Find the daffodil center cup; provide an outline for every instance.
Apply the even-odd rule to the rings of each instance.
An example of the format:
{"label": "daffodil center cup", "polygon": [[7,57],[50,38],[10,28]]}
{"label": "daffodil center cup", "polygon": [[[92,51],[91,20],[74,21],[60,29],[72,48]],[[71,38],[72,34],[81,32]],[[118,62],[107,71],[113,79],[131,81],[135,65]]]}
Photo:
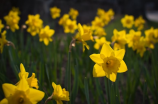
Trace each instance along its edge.
{"label": "daffodil center cup", "polygon": [[19,96],[18,103],[19,104],[23,104],[24,102],[24,97],[22,95],[20,98]]}
{"label": "daffodil center cup", "polygon": [[131,22],[131,20],[127,19],[126,22],[128,24],[132,23]]}
{"label": "daffodil center cup", "polygon": [[106,57],[102,60],[104,61],[103,65],[102,65],[104,70],[109,73],[109,74],[113,72],[117,72],[119,69],[120,65],[120,61],[116,58],[112,56],[108,57]]}

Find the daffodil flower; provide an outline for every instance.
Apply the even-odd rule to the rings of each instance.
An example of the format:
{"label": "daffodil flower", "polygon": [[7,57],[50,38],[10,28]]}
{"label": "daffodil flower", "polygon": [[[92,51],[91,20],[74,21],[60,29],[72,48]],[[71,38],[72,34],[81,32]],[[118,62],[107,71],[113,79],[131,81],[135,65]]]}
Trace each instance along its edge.
{"label": "daffodil flower", "polygon": [[49,41],[52,41],[52,35],[54,35],[55,31],[56,30],[50,29],[50,27],[48,25],[44,27],[46,28],[43,29],[42,28],[39,34],[39,41],[44,41],[44,44],[47,46],[49,43]]}
{"label": "daffodil flower", "polygon": [[73,20],[75,20],[79,14],[77,10],[73,8],[70,8],[69,14]]}
{"label": "daffodil flower", "polygon": [[4,93],[5,97],[0,103],[1,104],[36,104],[40,101],[41,101],[44,96],[44,92],[31,88],[30,88],[28,83],[24,75],[23,75],[19,82],[20,83],[16,86],[11,84],[6,83],[2,85],[2,86]]}
{"label": "daffodil flower", "polygon": [[57,103],[58,104],[63,104],[62,100],[65,101],[69,101],[70,100],[69,97],[69,92],[65,90],[65,88],[62,89],[60,85],[56,85],[53,81],[52,84],[52,86],[54,90],[53,95],[52,93],[52,97]]}
{"label": "daffodil flower", "polygon": [[53,8],[50,8],[51,15],[53,19],[55,19],[61,16],[60,15],[61,10],[60,9],[56,7],[51,7]]}
{"label": "daffodil flower", "polygon": [[131,15],[125,15],[125,17],[121,19],[121,23],[123,24],[123,27],[132,28],[132,27],[134,23],[134,17]]}
{"label": "daffodil flower", "polygon": [[40,30],[43,26],[43,22],[40,18],[40,15],[38,14],[34,15],[28,15],[28,19],[25,23],[27,26],[28,24],[28,27],[27,32],[31,33],[32,36],[36,36],[34,35],[39,34]]}
{"label": "daffodil flower", "polygon": [[18,16],[18,12],[10,11],[8,15],[4,17],[4,19],[6,22],[6,23],[10,28],[12,32],[15,32],[15,30],[19,29],[18,22],[19,24],[20,17]]}
{"label": "daffodil flower", "polygon": [[91,31],[90,27],[86,26],[82,27],[80,23],[78,25],[78,32],[75,37],[76,41],[78,41],[82,42],[83,46],[83,53],[85,50],[85,46],[88,50],[89,48],[89,47],[86,42],[86,41],[91,40],[93,41],[92,30]]}
{"label": "daffodil flower", "polygon": [[[36,79],[35,77],[35,73],[32,73],[32,76],[28,78],[29,73],[25,71],[25,69],[22,63],[20,65],[20,70],[19,74],[18,74],[20,79],[22,79],[23,75],[24,77],[27,81],[29,86],[31,87],[35,87],[37,90],[39,88],[38,83],[37,77]],[[15,85],[19,85],[19,81],[18,83]]]}
{"label": "daffodil flower", "polygon": [[125,55],[125,51],[126,50],[122,49],[116,51],[112,49],[109,45],[105,43],[102,47],[100,54],[94,54],[90,55],[90,57],[96,64],[94,65],[93,72],[93,77],[103,77],[105,76],[113,82],[115,82],[116,81],[117,73],[122,73],[127,71],[127,67],[124,61],[123,62],[124,53]]}

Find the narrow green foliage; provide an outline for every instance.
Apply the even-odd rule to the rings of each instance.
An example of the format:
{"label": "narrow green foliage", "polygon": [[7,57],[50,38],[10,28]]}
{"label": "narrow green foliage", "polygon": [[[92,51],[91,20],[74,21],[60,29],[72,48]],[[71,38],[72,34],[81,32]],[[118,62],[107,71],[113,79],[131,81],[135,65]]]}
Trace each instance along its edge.
{"label": "narrow green foliage", "polygon": [[86,78],[85,77],[84,82],[85,93],[86,99],[88,104],[90,104],[89,93],[88,83],[88,79]]}

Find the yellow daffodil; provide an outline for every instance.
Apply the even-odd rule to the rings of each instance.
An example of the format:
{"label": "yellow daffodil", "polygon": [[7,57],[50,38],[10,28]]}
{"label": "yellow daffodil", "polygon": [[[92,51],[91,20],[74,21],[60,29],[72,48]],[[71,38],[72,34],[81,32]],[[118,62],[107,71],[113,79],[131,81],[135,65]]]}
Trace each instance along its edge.
{"label": "yellow daffodil", "polygon": [[105,25],[106,25],[110,22],[111,18],[106,11],[100,18],[104,24]]}
{"label": "yellow daffodil", "polygon": [[136,50],[137,44],[138,44],[141,37],[141,31],[137,31],[135,32],[134,30],[130,30],[129,34],[127,34],[126,38],[127,36],[127,39],[128,47],[132,47],[133,50]]}
{"label": "yellow daffodil", "polygon": [[137,43],[136,49],[137,53],[139,53],[141,57],[142,57],[144,53],[146,50],[146,41],[144,37],[141,37],[138,44]]}
{"label": "yellow daffodil", "polygon": [[6,83],[2,85],[2,86],[4,93],[5,97],[0,103],[1,104],[36,104],[40,101],[41,101],[44,96],[44,92],[34,89],[29,87],[28,83],[24,75],[23,75],[19,82],[20,83],[16,86],[11,84]]}
{"label": "yellow daffodil", "polygon": [[134,17],[131,15],[125,15],[125,17],[121,19],[121,24],[122,22],[123,27],[132,28],[132,27],[134,23]]}
{"label": "yellow daffodil", "polygon": [[117,73],[122,73],[127,71],[127,67],[124,61],[123,62],[124,53],[125,55],[125,51],[126,50],[122,49],[115,51],[107,44],[105,43],[102,47],[100,54],[94,54],[90,55],[90,58],[96,63],[93,68],[93,77],[103,77],[105,76],[113,82],[115,82],[116,81]]}
{"label": "yellow daffodil", "polygon": [[0,33],[1,31],[4,27],[4,24],[3,26],[1,19],[0,22]]}
{"label": "yellow daffodil", "polygon": [[[18,74],[20,79],[22,79],[24,75],[25,80],[26,79],[29,86],[30,87],[35,87],[37,90],[39,88],[38,83],[37,77],[36,79],[35,77],[35,73],[32,73],[32,76],[28,78],[29,73],[25,71],[25,69],[22,63],[20,65],[20,70],[19,74]],[[16,85],[18,86],[19,85],[19,81]]]}
{"label": "yellow daffodil", "polygon": [[99,47],[103,47],[101,46],[105,43],[109,45],[110,45],[110,42],[105,39],[107,38],[103,37],[99,38],[101,39],[95,39],[96,43],[94,44],[94,48],[98,50],[101,48]]}
{"label": "yellow daffodil", "polygon": [[55,31],[52,29],[50,29],[48,25],[47,26],[46,25],[44,29],[41,29],[39,36],[39,41],[44,41],[44,44],[47,46],[49,43],[49,41],[52,41],[52,34],[53,36]]}
{"label": "yellow daffodil", "polygon": [[118,32],[115,28],[113,32],[114,35],[112,37],[112,42],[114,42],[114,50],[121,49],[125,49],[126,39],[126,31],[125,30],[119,31]]}
{"label": "yellow daffodil", "polygon": [[154,37],[156,38],[156,42],[158,42],[158,29],[154,29]]}
{"label": "yellow daffodil", "polygon": [[55,19],[61,16],[60,15],[61,10],[60,9],[56,7],[51,7],[53,8],[50,8],[51,15],[53,19]]}
{"label": "yellow daffodil", "polygon": [[52,81],[52,86],[54,90],[53,95],[52,93],[52,97],[57,103],[58,104],[63,104],[62,100],[65,101],[69,101],[70,100],[69,98],[69,94],[68,90],[67,92],[65,88],[61,89],[63,88],[59,85],[57,85],[53,82]]}
{"label": "yellow daffodil", "polygon": [[59,23],[59,25],[65,26],[66,25],[66,21],[69,19],[69,15],[68,14],[64,14],[60,19],[58,23]]}
{"label": "yellow daffodil", "polygon": [[4,21],[5,20],[7,25],[8,25],[12,32],[15,32],[15,30],[19,29],[18,22],[19,24],[20,17],[18,16],[18,12],[16,12],[10,11],[8,15],[4,17]]}
{"label": "yellow daffodil", "polygon": [[98,27],[100,28],[95,29],[94,34],[95,35],[99,37],[107,35],[106,34],[106,33],[104,29],[105,28]]}
{"label": "yellow daffodil", "polygon": [[20,12],[19,8],[16,7],[12,7],[11,11],[19,13],[18,14],[19,16]]}
{"label": "yellow daffodil", "polygon": [[77,28],[76,20],[73,20],[73,21],[69,19],[66,21],[66,25],[64,27],[64,32],[67,33],[74,33]]}
{"label": "yellow daffodil", "polygon": [[104,25],[103,21],[98,17],[95,17],[95,21],[94,19],[91,23],[92,23],[92,29],[94,30],[98,28],[99,27],[103,27]]}
{"label": "yellow daffodil", "polygon": [[114,12],[112,9],[110,9],[107,11],[107,15],[108,15],[110,19],[112,19],[115,13]]}
{"label": "yellow daffodil", "polygon": [[28,15],[28,20],[24,23],[28,25],[28,27],[27,32],[31,33],[32,36],[34,36],[40,32],[40,30],[43,26],[43,22],[40,18],[40,15],[38,14],[34,15]]}
{"label": "yellow daffodil", "polygon": [[104,16],[105,11],[103,9],[99,8],[97,10],[97,14],[100,18],[103,14]]}
{"label": "yellow daffodil", "polygon": [[142,30],[144,27],[145,21],[142,16],[140,16],[135,20],[134,25],[135,23],[135,27],[137,27],[137,30]]}
{"label": "yellow daffodil", "polygon": [[158,40],[158,38],[155,37],[155,32],[153,27],[149,28],[151,29],[145,30],[145,35],[148,40],[152,42],[150,43],[156,43]]}
{"label": "yellow daffodil", "polygon": [[73,20],[75,20],[79,14],[77,10],[73,8],[70,8],[69,14]]}
{"label": "yellow daffodil", "polygon": [[90,27],[85,25],[83,25],[83,28],[79,22],[78,27],[78,32],[75,37],[76,40],[82,42],[83,46],[83,53],[85,50],[85,46],[88,50],[89,48],[89,47],[85,41],[92,40],[93,41],[92,31]]}
{"label": "yellow daffodil", "polygon": [[6,30],[5,30],[1,33],[0,44],[0,51],[2,54],[3,50],[4,45],[8,43],[8,41],[6,39]]}

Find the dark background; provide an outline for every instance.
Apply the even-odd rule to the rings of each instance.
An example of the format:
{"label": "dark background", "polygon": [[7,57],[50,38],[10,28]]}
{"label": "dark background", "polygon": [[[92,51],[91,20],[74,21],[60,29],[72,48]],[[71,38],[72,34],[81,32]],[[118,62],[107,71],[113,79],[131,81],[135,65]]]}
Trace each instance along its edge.
{"label": "dark background", "polygon": [[0,0],[0,19],[3,19],[4,16],[8,14],[12,7],[17,7],[20,9],[21,13],[20,15],[21,19],[19,25],[20,25],[24,24],[27,19],[28,14],[35,14],[39,13],[41,17],[43,20],[47,20],[51,19],[50,14],[50,10],[49,12],[50,7],[56,6],[61,9],[61,15],[65,14],[63,13],[68,13],[69,9],[72,7],[78,10],[79,11],[79,15],[77,19],[80,23],[88,23],[93,20],[96,14],[97,10],[97,8],[101,8],[105,10],[107,10],[110,8],[112,8],[115,12],[115,14],[126,14],[133,15],[136,17],[140,16],[138,15],[143,15],[145,19],[145,12],[147,11],[158,10],[158,0]]}

